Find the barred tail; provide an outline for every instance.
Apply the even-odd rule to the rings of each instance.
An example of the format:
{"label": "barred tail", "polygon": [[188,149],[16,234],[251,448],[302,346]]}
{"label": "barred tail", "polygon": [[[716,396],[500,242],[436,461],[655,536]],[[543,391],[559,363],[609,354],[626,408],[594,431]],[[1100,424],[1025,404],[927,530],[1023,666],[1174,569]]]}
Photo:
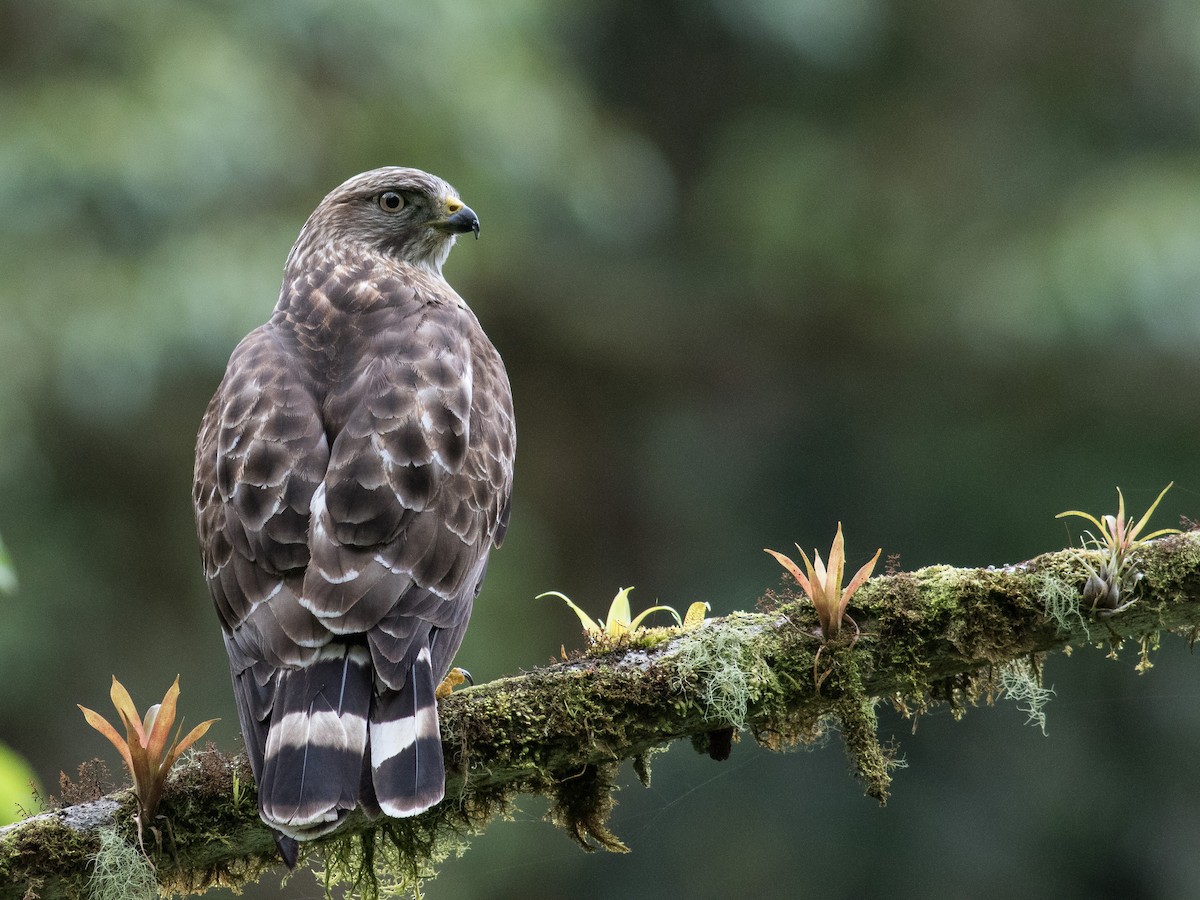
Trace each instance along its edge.
{"label": "barred tail", "polygon": [[437,711],[436,689],[429,646],[423,646],[417,654],[403,688],[397,692],[386,692],[378,698],[370,716],[370,737],[372,781],[378,806],[387,816],[408,817],[421,813],[438,803],[443,798],[445,790],[445,773]]}
{"label": "barred tail", "polygon": [[304,668],[282,671],[277,679],[258,794],[261,816],[268,825],[297,840],[308,840],[332,831],[358,804],[373,689],[373,671],[367,647],[331,642],[314,662]]}

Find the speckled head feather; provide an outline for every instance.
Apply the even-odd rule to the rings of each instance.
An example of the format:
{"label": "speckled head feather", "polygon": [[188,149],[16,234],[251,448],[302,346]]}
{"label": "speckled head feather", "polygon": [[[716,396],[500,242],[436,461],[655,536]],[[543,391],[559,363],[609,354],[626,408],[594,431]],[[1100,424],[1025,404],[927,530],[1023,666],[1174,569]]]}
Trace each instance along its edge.
{"label": "speckled head feather", "polygon": [[435,691],[459,646],[493,546],[499,545],[507,525],[515,445],[512,399],[503,363],[470,309],[442,277],[441,266],[459,233],[478,230],[478,219],[445,181],[415,169],[383,168],[354,177],[329,194],[311,215],[288,258],[280,296],[271,319],[237,345],[198,435],[193,496],[205,574],[221,622],[243,734],[258,785],[261,818],[290,839],[305,840],[333,830],[357,806],[370,815],[414,816],[440,800],[445,788]]}
{"label": "speckled head feather", "polygon": [[470,231],[479,234],[479,218],[460,199],[457,191],[446,181],[417,169],[398,167],[384,167],[354,176],[328,194],[309,217],[289,257],[288,266],[302,262],[306,255],[335,243],[372,247],[401,261],[419,266],[439,275],[458,234]]}

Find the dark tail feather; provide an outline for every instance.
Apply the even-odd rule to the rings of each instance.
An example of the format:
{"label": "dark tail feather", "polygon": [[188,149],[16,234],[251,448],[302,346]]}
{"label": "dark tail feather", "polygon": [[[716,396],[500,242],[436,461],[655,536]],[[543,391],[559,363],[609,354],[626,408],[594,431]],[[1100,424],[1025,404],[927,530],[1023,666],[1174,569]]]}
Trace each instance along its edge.
{"label": "dark tail feather", "polygon": [[370,731],[371,764],[375,797],[381,812],[394,817],[408,817],[421,813],[440,802],[445,793],[445,775],[433,675],[429,649],[426,645],[418,652],[404,687],[398,692],[387,692],[377,699],[371,714]]}
{"label": "dark tail feather", "polygon": [[296,840],[308,840],[333,830],[357,805],[372,693],[372,672],[369,653],[364,646],[330,644],[315,662],[303,668],[279,673],[265,748],[262,777],[259,786],[260,813],[266,824]]}
{"label": "dark tail feather", "polygon": [[296,840],[281,833],[273,831],[272,833],[281,857],[285,864],[289,870],[295,870],[298,859],[298,844]]}

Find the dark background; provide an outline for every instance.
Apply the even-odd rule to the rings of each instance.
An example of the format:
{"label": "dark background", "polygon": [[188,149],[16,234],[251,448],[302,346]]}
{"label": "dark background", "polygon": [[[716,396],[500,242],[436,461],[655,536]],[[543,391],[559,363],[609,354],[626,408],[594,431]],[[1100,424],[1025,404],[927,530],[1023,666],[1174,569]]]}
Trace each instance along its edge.
{"label": "dark background", "polygon": [[[194,431],[236,340],[270,314],[284,258],[308,212],[347,176],[385,163],[419,166],[449,179],[483,220],[482,240],[460,243],[445,269],[505,356],[516,396],[519,438],[513,527],[493,566],[460,658],[483,681],[537,665],[583,640],[567,608],[534,595],[555,588],[599,614],[620,586],[635,585],[634,606],[710,600],[715,615],[750,607],[781,572],[760,548],[827,545],[841,519],[854,567],[880,546],[903,566],[1004,564],[1064,546],[1072,536],[1054,514],[1068,508],[1113,512],[1118,484],[1138,514],[1174,478],[1155,524],[1200,517],[1196,445],[1200,362],[1200,7],[1188,1],[782,0],[435,2],[0,0],[0,526],[22,584],[0,600],[0,739],[28,757],[47,786],[91,756],[116,757],[74,707],[104,709],[113,672],[144,707],[180,672],[187,719],[223,717],[210,734],[226,750],[240,742],[218,627],[200,575],[189,501]],[[771,756],[744,740],[721,765],[678,745],[658,760],[650,791],[628,774],[613,825],[632,855],[583,854],[541,819],[545,805],[528,799],[427,886],[428,898],[629,897],[1188,897],[1200,895],[1200,815],[1196,807],[1197,663],[1179,638],[1166,638],[1148,675],[1135,676],[1136,647],[1115,662],[1088,648],[1048,660],[1045,680],[1056,689],[1045,738],[1010,701],[954,721],[943,709],[913,724],[886,710],[880,726],[908,759],[885,810],[862,796],[835,737],[814,752]],[[314,883],[297,878],[288,895],[314,897]],[[253,896],[278,895],[271,877]]]}

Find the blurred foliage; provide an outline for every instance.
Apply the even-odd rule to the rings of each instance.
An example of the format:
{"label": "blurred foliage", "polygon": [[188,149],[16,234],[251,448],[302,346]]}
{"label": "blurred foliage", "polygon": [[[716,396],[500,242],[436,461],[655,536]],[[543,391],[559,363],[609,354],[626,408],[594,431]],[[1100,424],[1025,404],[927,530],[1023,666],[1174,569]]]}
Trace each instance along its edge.
{"label": "blurred foliage", "polygon": [[[446,269],[502,351],[513,379],[520,433],[514,518],[459,658],[480,679],[541,663],[579,635],[532,597],[554,585],[570,596],[603,598],[624,583],[677,608],[708,599],[715,615],[749,605],[780,573],[758,547],[816,543],[841,519],[862,543],[900,554],[900,565],[1002,563],[1069,543],[1057,510],[1105,508],[1117,483],[1137,508],[1175,478],[1160,517],[1196,516],[1196,400],[1200,390],[1200,7],[1184,0],[918,0],[618,0],[394,3],[387,0],[0,0],[0,527],[20,568],[21,592],[0,597],[0,736],[32,760],[45,781],[104,750],[73,709],[102,701],[109,672],[120,668],[136,695],[183,670],[221,745],[238,740],[221,643],[199,571],[188,499],[195,428],[236,340],[269,315],[286,253],[306,215],[327,191],[353,173],[390,162],[423,167],[451,180],[483,220],[482,240],[457,247]],[[430,897],[593,895],[793,896],[798,883],[826,896],[971,896],[1000,883],[1012,894],[1184,896],[1200,893],[1200,820],[1182,782],[1200,735],[1193,660],[1169,641],[1147,679],[1085,653],[1046,667],[1056,691],[1044,740],[1013,710],[911,724],[884,716],[910,761],[885,812],[859,797],[836,751],[774,761],[741,744],[721,767],[678,747],[658,762],[654,789],[626,791],[613,826],[636,852],[616,860],[548,849],[538,809],[490,833],[428,889]],[[793,851],[803,833],[814,860],[854,853],[860,864],[817,870]],[[697,856],[698,841],[729,851]]]}
{"label": "blurred foliage", "polygon": [[2,538],[0,538],[0,593],[11,593],[16,590],[18,584],[15,570],[12,564],[10,556],[6,547],[3,542]]}
{"label": "blurred foliage", "polygon": [[37,778],[29,762],[5,744],[0,743],[0,827],[23,819],[26,815],[39,811],[38,795],[42,794]]}

